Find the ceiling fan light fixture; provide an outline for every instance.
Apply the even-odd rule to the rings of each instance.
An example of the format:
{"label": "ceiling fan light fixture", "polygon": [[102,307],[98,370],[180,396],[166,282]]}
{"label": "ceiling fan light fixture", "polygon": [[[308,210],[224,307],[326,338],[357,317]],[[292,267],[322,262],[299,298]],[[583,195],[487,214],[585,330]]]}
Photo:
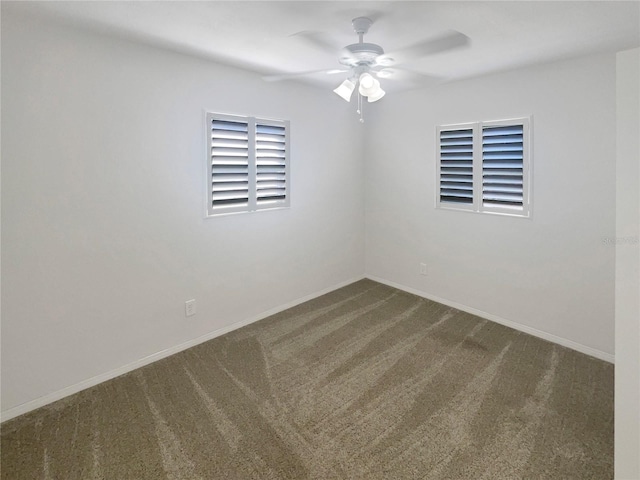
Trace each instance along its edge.
{"label": "ceiling fan light fixture", "polygon": [[361,89],[370,89],[374,86],[375,82],[375,80],[373,76],[366,72],[361,74],[359,78],[360,86]]}
{"label": "ceiling fan light fixture", "polygon": [[368,96],[368,102],[372,103],[373,102],[377,101],[383,97],[386,93],[382,88],[378,88],[378,91]]}
{"label": "ceiling fan light fixture", "polygon": [[350,79],[345,79],[336,89],[332,90],[338,95],[344,99],[345,101],[350,102],[350,100],[356,85]]}
{"label": "ceiling fan light fixture", "polygon": [[364,96],[367,97],[378,95],[381,90],[380,86],[380,82],[368,73],[363,73],[360,77],[359,93]]}

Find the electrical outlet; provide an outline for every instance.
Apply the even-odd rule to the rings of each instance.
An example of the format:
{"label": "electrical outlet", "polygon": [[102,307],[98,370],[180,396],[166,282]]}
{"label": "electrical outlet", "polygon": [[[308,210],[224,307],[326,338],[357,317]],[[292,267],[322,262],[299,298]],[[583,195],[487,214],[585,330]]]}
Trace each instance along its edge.
{"label": "electrical outlet", "polygon": [[420,274],[426,276],[427,274],[427,267],[426,263],[420,263]]}
{"label": "electrical outlet", "polygon": [[196,314],[196,299],[192,299],[185,302],[185,316],[192,316]]}

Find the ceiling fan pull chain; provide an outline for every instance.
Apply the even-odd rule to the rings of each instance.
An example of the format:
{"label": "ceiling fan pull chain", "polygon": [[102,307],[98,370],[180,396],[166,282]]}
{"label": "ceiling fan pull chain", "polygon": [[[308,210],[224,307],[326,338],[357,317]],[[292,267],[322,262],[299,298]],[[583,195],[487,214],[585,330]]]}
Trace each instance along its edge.
{"label": "ceiling fan pull chain", "polygon": [[363,98],[361,94],[359,92],[358,95],[358,108],[357,113],[361,114],[360,115],[360,123],[364,123],[363,112]]}

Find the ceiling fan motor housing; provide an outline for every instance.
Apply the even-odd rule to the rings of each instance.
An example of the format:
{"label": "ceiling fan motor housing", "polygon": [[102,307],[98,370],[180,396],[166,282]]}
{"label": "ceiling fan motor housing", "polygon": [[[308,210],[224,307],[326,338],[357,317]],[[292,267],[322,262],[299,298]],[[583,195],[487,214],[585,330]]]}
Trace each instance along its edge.
{"label": "ceiling fan motor housing", "polygon": [[340,63],[344,65],[352,67],[362,65],[371,65],[375,63],[376,58],[384,53],[384,50],[379,45],[370,43],[359,43],[346,46],[345,49],[349,51],[352,55],[346,56],[346,55],[340,58]]}

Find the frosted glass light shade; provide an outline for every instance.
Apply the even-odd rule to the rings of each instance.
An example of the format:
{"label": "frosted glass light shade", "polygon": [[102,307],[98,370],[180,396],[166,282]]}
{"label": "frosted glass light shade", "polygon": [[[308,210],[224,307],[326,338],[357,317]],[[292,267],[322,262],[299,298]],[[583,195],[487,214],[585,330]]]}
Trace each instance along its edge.
{"label": "frosted glass light shade", "polygon": [[[360,77],[359,93],[364,96],[369,97],[377,97],[376,100],[380,98],[384,95],[384,91],[380,88],[380,82],[368,73],[363,73]],[[376,101],[374,100],[368,100],[371,101]]]}
{"label": "frosted glass light shade", "polygon": [[334,92],[348,102],[350,102],[351,97],[353,92],[355,88],[355,84],[348,79],[344,80],[337,88],[333,90]]}
{"label": "frosted glass light shade", "polygon": [[359,78],[360,83],[360,87],[364,89],[369,89],[373,87],[375,83],[375,79],[370,74],[365,72],[365,73],[361,74]]}
{"label": "frosted glass light shade", "polygon": [[374,93],[368,96],[368,102],[374,102],[382,98],[386,93],[382,88],[378,88],[377,92]]}

